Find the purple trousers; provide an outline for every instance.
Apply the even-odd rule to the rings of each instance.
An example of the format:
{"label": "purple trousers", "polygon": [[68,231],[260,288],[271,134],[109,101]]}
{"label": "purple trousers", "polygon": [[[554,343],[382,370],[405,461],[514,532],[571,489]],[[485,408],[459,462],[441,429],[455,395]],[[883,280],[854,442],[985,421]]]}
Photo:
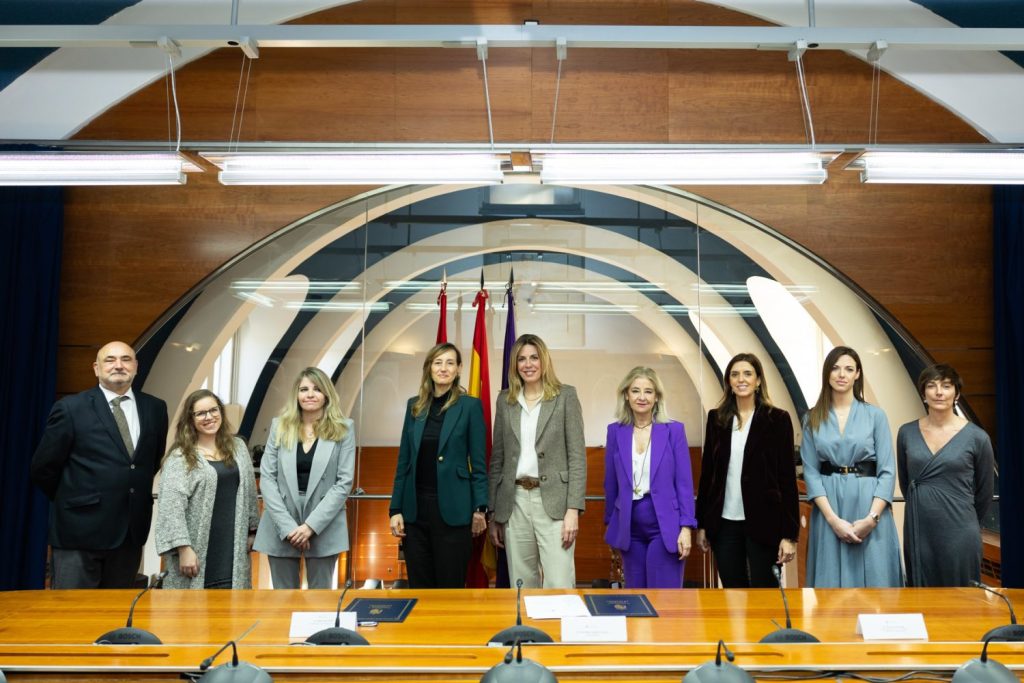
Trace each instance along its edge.
{"label": "purple trousers", "polygon": [[668,553],[661,537],[653,503],[649,494],[640,499],[632,501],[631,524],[631,540],[629,548],[622,552],[623,567],[626,588],[682,588],[684,561],[680,560],[677,553]]}

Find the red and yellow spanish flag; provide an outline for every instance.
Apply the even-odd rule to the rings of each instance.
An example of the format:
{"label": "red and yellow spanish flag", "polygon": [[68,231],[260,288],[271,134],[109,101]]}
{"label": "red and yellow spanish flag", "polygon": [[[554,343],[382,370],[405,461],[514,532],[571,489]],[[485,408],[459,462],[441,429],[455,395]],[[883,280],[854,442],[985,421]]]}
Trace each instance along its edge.
{"label": "red and yellow spanish flag", "polygon": [[[489,381],[488,350],[486,322],[486,306],[488,294],[483,285],[483,277],[481,274],[481,288],[474,300],[473,305],[476,309],[476,314],[468,389],[469,395],[479,398],[482,403],[485,427],[485,441],[486,445],[485,458],[488,467],[490,462],[492,433],[491,397]],[[481,556],[487,537],[486,533],[474,539],[473,553],[471,557],[467,573],[466,586],[472,588],[486,588],[489,584],[489,580],[481,560]]]}

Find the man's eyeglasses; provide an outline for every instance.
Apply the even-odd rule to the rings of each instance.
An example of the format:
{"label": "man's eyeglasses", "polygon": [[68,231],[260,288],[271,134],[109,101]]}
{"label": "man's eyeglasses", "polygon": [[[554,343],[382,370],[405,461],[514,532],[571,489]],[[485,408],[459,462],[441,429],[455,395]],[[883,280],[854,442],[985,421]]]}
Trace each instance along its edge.
{"label": "man's eyeglasses", "polygon": [[207,410],[193,412],[193,416],[197,419],[205,419],[208,417],[216,417],[220,414],[220,410],[218,407],[214,407]]}

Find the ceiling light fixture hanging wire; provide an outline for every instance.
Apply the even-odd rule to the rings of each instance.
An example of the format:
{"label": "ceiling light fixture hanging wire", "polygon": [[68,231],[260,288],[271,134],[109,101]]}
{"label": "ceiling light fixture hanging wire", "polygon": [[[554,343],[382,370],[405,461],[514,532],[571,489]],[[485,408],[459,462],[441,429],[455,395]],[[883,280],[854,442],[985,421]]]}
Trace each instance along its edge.
{"label": "ceiling light fixture hanging wire", "polygon": [[232,119],[231,131],[229,135],[228,143],[229,149],[237,150],[241,135],[244,112],[248,89],[251,77],[251,69],[253,60],[243,51],[239,77],[236,92],[236,97]]}
{"label": "ceiling light fixture hanging wire", "polygon": [[872,79],[870,97],[870,109],[868,135],[868,144],[877,144],[879,121],[880,85],[881,78],[879,62],[875,59],[872,63]]}
{"label": "ceiling light fixture hanging wire", "polygon": [[798,52],[794,60],[795,61],[801,100],[803,118],[805,129],[805,138],[812,148],[815,147],[815,136],[811,111],[806,84],[805,72],[802,60],[802,54]]}
{"label": "ceiling light fixture hanging wire", "polygon": [[180,112],[176,89],[176,80],[173,59],[174,55],[170,52],[167,52],[168,67],[168,71],[170,75],[171,91],[172,98],[175,117],[176,139],[174,150],[176,152],[180,152],[182,132],[181,131],[181,121]]}
{"label": "ceiling light fixture hanging wire", "polygon": [[554,144],[560,88],[560,83],[562,72],[562,67],[566,57],[566,44],[564,39],[559,39],[556,48],[557,69],[555,95],[554,99],[552,119],[550,139],[550,143]]}
{"label": "ceiling light fixture hanging wire", "polygon": [[491,103],[489,93],[489,88],[487,66],[487,58],[488,52],[486,39],[478,39],[477,44],[477,54],[482,66],[482,70],[487,118],[490,144],[492,149],[494,148],[494,139]]}

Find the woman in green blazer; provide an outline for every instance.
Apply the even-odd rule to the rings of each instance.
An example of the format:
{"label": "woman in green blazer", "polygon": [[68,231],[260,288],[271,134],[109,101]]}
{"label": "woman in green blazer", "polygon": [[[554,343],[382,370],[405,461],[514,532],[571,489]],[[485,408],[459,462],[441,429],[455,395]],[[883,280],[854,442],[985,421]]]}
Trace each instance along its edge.
{"label": "woman in green blazer", "polygon": [[419,394],[409,399],[404,421],[390,507],[392,535],[402,538],[410,588],[464,588],[473,539],[485,531],[488,493],[485,453],[485,428],[480,399],[468,396],[460,385],[461,355],[455,345],[444,343],[434,347],[425,358]]}

